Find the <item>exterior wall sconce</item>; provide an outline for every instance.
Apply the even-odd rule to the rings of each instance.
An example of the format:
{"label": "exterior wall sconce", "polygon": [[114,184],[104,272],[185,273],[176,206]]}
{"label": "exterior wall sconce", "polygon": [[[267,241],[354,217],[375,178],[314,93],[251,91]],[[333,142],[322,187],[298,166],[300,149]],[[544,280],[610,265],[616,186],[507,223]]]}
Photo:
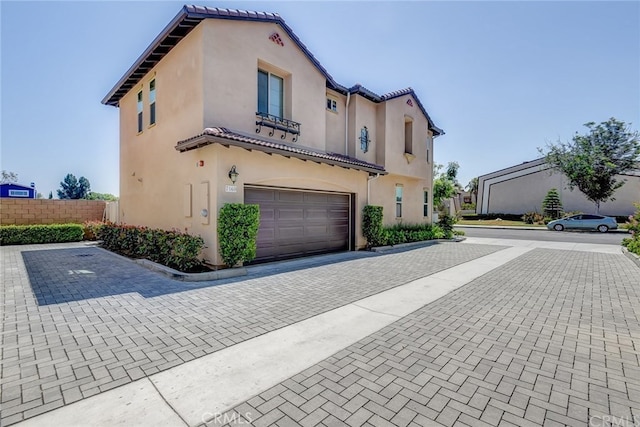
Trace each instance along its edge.
{"label": "exterior wall sconce", "polygon": [[236,167],[237,166],[233,165],[230,170],[228,174],[229,177],[233,185],[234,184],[235,184],[239,175],[239,174],[236,169]]}

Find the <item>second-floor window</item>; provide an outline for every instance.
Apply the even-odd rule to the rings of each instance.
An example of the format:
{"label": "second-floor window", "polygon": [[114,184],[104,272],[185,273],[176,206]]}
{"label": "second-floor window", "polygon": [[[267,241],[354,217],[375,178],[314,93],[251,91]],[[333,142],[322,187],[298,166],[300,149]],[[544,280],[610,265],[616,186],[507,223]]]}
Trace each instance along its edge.
{"label": "second-floor window", "polygon": [[413,142],[412,138],[413,134],[413,121],[405,116],[404,136],[405,146],[405,153],[413,154]]}
{"label": "second-floor window", "polygon": [[401,218],[402,216],[402,211],[403,191],[403,186],[401,185],[396,185],[396,218]]}
{"label": "second-floor window", "polygon": [[337,101],[331,98],[327,98],[327,109],[334,112],[337,112]]}
{"label": "second-floor window", "polygon": [[156,82],[154,78],[149,85],[149,102],[150,108],[149,112],[150,116],[150,125],[154,125],[156,122]]}
{"label": "second-floor window", "polygon": [[142,133],[143,129],[143,92],[139,91],[137,95],[137,131]]}
{"label": "second-floor window", "polygon": [[272,115],[283,118],[284,82],[282,77],[266,72],[262,70],[258,70],[258,112]]}

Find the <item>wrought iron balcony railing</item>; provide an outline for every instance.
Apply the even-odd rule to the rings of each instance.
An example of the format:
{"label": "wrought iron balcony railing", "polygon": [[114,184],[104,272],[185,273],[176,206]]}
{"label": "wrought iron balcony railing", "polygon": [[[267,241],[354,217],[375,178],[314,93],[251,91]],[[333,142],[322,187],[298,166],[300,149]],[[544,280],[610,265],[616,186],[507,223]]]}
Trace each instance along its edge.
{"label": "wrought iron balcony railing", "polygon": [[276,130],[282,132],[281,139],[286,139],[287,135],[289,134],[293,135],[292,142],[296,142],[300,135],[300,128],[301,124],[297,122],[279,117],[271,114],[256,112],[256,133],[260,133],[263,127],[270,129],[268,136],[273,136]]}

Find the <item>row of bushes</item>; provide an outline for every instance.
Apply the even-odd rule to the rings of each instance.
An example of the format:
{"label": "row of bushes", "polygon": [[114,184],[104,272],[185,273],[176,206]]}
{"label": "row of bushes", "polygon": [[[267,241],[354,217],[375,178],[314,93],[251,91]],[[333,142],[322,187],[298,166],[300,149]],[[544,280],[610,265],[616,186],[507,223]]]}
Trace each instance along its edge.
{"label": "row of bushes", "polygon": [[634,215],[630,215],[627,222],[626,227],[632,235],[632,237],[623,239],[622,244],[624,246],[631,252],[640,255],[640,203],[634,204],[637,209]]}
{"label": "row of bushes", "polygon": [[[174,230],[168,231],[137,226],[121,225],[96,221],[92,221],[82,224],[12,226],[0,227],[0,244],[7,245],[68,242],[87,240],[102,240],[102,246],[107,249],[134,258],[144,258],[183,271],[193,270],[201,266],[199,258],[201,251],[204,247],[204,240],[198,236],[194,236]],[[253,260],[256,255],[256,239],[259,226],[259,205],[225,204],[221,209],[218,224],[218,233],[221,257],[228,266],[233,267],[239,263]]]}
{"label": "row of bushes", "polygon": [[367,243],[367,248],[413,242],[445,238],[450,238],[454,235],[453,228],[456,219],[448,215],[442,215],[438,225],[426,224],[398,224],[391,226],[383,227],[383,208],[379,206],[366,205],[363,210],[362,230]]}
{"label": "row of bushes", "polygon": [[17,245],[32,244],[55,243],[75,242],[83,240],[84,231],[82,224],[52,224],[50,225],[8,225],[0,227],[0,245]]}
{"label": "row of bushes", "polygon": [[144,227],[107,223],[95,226],[93,233],[102,241],[102,246],[107,249],[133,258],[143,258],[183,271],[192,271],[202,265],[199,256],[204,246],[204,241],[202,237],[192,235],[175,230],[169,231]]}

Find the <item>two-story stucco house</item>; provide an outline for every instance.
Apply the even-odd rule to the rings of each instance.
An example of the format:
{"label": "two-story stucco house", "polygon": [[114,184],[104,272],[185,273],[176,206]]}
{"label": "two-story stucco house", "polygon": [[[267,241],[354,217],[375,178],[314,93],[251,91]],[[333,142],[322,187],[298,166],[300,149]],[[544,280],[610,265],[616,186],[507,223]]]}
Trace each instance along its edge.
{"label": "two-story stucco house", "polygon": [[268,260],[364,247],[365,242],[361,232],[361,211],[366,204],[383,205],[385,224],[431,222],[433,139],[443,133],[430,118],[414,91],[410,88],[379,96],[359,85],[348,88],[337,83],[277,14],[191,6],[184,6],[101,102],[120,108],[120,221],[129,224],[182,229],[204,237],[207,247],[204,258],[219,265],[216,222],[217,214],[224,203],[256,203],[261,211],[257,260]]}

